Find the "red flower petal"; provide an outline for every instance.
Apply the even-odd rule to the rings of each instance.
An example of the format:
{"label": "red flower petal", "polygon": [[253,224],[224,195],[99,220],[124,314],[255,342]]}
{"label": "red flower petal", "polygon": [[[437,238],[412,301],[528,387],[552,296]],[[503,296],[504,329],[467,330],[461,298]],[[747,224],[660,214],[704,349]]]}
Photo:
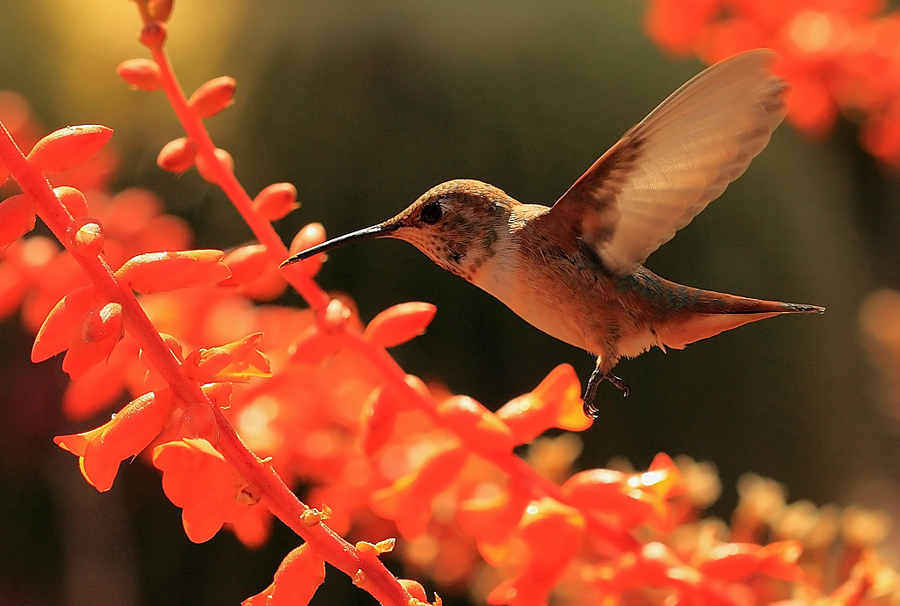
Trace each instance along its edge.
{"label": "red flower petal", "polygon": [[182,519],[186,534],[193,542],[200,543],[211,539],[225,523],[233,518],[235,507],[244,483],[228,462],[207,440],[186,438],[177,442],[168,442],[155,448],[152,457],[154,465],[163,472],[162,487],[169,500],[183,510]]}
{"label": "red flower petal", "polygon": [[26,194],[18,194],[5,199],[0,204],[0,249],[5,247],[33,229],[35,224],[35,210],[34,199]]}
{"label": "red flower petal", "polygon": [[390,389],[378,388],[374,395],[363,409],[363,424],[361,438],[364,452],[369,458],[381,449],[393,433],[398,413],[397,402]]}
{"label": "red flower petal", "polygon": [[318,587],[324,582],[325,574],[324,561],[315,555],[308,545],[304,544],[290,552],[284,559],[275,573],[273,583],[262,592],[243,601],[241,606],[304,606],[309,603]]}
{"label": "red flower petal", "polygon": [[434,498],[452,484],[469,456],[457,443],[453,442],[433,452],[418,469],[394,482],[391,486],[377,491],[371,497],[371,508],[379,515],[395,521],[399,533],[408,540],[413,540],[423,534],[432,516],[432,502]]}
{"label": "red flower petal", "polygon": [[117,303],[108,303],[100,307],[94,308],[84,317],[80,326],[73,337],[66,355],[63,361],[62,367],[73,379],[77,378],[94,365],[108,358],[114,348],[124,335],[124,328],[122,316],[122,306]]}
{"label": "red flower petal", "polygon": [[443,425],[450,429],[464,440],[478,444],[494,452],[503,453],[510,453],[515,445],[512,432],[509,427],[492,412],[473,399],[467,396],[453,396],[441,402],[438,406],[438,411]]}
{"label": "red flower petal", "polygon": [[374,345],[386,348],[396,346],[422,334],[435,315],[437,309],[433,304],[418,302],[410,302],[396,305],[381,312],[370,322],[364,333],[364,337]]}
{"label": "red flower petal", "polygon": [[132,258],[116,271],[116,276],[134,290],[142,294],[149,294],[157,292],[217,283],[230,277],[231,273],[229,269],[222,261],[224,253],[218,250],[193,250],[189,251],[146,253]]}
{"label": "red flower petal", "polygon": [[[78,378],[71,381],[66,389],[63,400],[63,412],[66,417],[76,421],[92,417],[118,400],[126,388],[127,374],[126,370],[138,354],[138,347],[126,334],[125,338],[116,346],[106,363],[95,365]],[[165,384],[161,389],[169,387]]]}
{"label": "red flower petal", "polygon": [[88,285],[73,291],[60,300],[48,315],[41,326],[35,339],[31,356],[32,362],[37,363],[45,360],[67,349],[72,341],[74,331],[81,323],[84,317],[97,303],[99,299],[99,295],[93,285]]}
{"label": "red flower petal", "polygon": [[404,579],[400,579],[398,581],[409,594],[415,599],[423,603],[428,604],[427,595],[423,586],[418,582],[414,580]]}
{"label": "red flower petal", "polygon": [[557,367],[531,392],[513,399],[498,410],[496,414],[512,429],[516,442],[522,444],[529,442],[552,426],[571,431],[581,431],[591,426],[593,420],[584,415],[580,389],[580,383],[574,369],[568,363]]}
{"label": "red flower petal", "polygon": [[57,173],[86,161],[95,154],[106,144],[113,134],[112,129],[101,125],[86,125],[82,126],[72,126],[57,130],[41,139],[32,149],[27,158],[33,165],[41,170],[51,173]]}
{"label": "red flower petal", "polygon": [[519,490],[513,485],[491,497],[471,499],[462,502],[457,512],[458,522],[465,532],[476,539],[479,551],[487,563],[493,566],[500,566],[508,558],[512,547],[510,540],[522,517],[525,508],[532,499],[526,490]]}
{"label": "red flower petal", "polygon": [[80,457],[80,465],[82,473],[87,481],[101,492],[105,492],[111,488],[119,466],[124,459],[139,454],[159,434],[168,422],[174,405],[174,397],[170,390],[159,392],[150,392],[132,401],[108,422],[99,428],[83,433],[54,437],[54,442],[64,449]]}
{"label": "red flower petal", "polygon": [[339,351],[342,345],[342,340],[338,337],[321,331],[318,326],[312,326],[305,330],[288,348],[289,360],[292,364],[309,364],[316,365],[321,363]]}
{"label": "red flower petal", "polygon": [[800,581],[803,577],[803,572],[797,564],[802,552],[802,545],[796,541],[782,541],[763,546],[748,544],[729,543],[718,546],[711,553],[709,558],[698,566],[698,570],[704,574],[722,579],[728,582],[738,582],[743,581],[756,574],[762,574],[790,581]]}
{"label": "red flower petal", "polygon": [[684,491],[680,481],[680,474],[668,456],[658,454],[649,471],[642,473],[630,474],[604,469],[594,469],[574,474],[562,487],[563,492],[568,498],[568,502],[588,510],[602,511],[604,515],[618,518],[621,525],[631,529],[644,523],[664,532],[670,531],[674,521],[667,499]]}
{"label": "red flower petal", "polygon": [[494,605],[526,606],[547,604],[549,595],[564,570],[573,559],[581,543],[584,532],[585,520],[578,510],[547,498],[529,504],[519,526],[518,535],[528,550],[525,563],[514,577],[503,582],[488,595],[487,602]]}
{"label": "red flower petal", "polygon": [[186,357],[184,363],[184,369],[188,376],[202,383],[207,383],[219,381],[245,381],[255,377],[266,377],[271,376],[270,364],[265,355],[258,348],[264,333],[254,333],[239,340],[220,346],[207,349],[200,349],[193,352]]}

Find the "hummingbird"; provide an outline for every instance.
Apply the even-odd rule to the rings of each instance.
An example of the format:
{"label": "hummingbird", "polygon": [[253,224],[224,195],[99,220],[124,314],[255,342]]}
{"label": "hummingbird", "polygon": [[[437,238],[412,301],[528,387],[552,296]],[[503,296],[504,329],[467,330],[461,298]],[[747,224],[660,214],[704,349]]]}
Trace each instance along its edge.
{"label": "hummingbird", "polygon": [[611,371],[622,357],[634,357],[654,347],[677,349],[742,325],[785,313],[823,313],[823,307],[750,298],[679,285],[655,274],[642,265],[650,254],[687,224],[746,170],[751,160],[762,151],[785,115],[786,82],[771,72],[776,52],[757,48],[714,64],[679,88],[605,152],[552,206],[521,203],[497,187],[472,179],[452,180],[433,187],[396,216],[381,223],[330,240],[289,257],[282,267],[350,243],[375,238],[394,238],[410,242],[439,266],[490,293],[528,322],[549,335],[597,356],[583,396],[584,413],[595,419],[599,410],[593,403],[598,385],[605,379],[628,396],[629,386]]}

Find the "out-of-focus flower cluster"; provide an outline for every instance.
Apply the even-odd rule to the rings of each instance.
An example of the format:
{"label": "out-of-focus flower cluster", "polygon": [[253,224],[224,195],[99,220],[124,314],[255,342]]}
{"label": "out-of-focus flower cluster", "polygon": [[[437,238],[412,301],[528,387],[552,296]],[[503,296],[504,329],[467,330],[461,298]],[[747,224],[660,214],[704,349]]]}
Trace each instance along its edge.
{"label": "out-of-focus flower cluster", "polygon": [[862,123],[861,141],[866,150],[885,163],[900,166],[900,12],[884,13],[884,0],[648,0],[645,27],[651,38],[663,49],[681,55],[695,54],[710,64],[749,48],[768,47],[779,52],[781,59],[774,69],[791,83],[791,93],[788,98],[788,120],[801,131],[814,136],[823,136],[830,132],[839,112]]}
{"label": "out-of-focus flower cluster", "polygon": [[884,405],[886,413],[896,419],[900,419],[900,292],[885,289],[873,292],[866,299],[860,311],[860,325],[865,345],[870,357],[880,374],[881,380],[877,382],[877,395]]}

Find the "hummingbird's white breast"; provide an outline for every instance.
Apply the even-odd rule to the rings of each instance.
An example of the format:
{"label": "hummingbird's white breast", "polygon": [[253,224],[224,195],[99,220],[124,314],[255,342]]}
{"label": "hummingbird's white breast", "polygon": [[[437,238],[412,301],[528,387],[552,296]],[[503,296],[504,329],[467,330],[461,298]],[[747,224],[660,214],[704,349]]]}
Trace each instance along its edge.
{"label": "hummingbird's white breast", "polygon": [[584,323],[579,321],[579,313],[573,313],[573,302],[569,294],[555,278],[553,262],[542,265],[531,260],[525,249],[529,244],[523,242],[522,230],[528,228],[514,216],[509,219],[508,229],[502,230],[493,246],[493,252],[488,261],[480,264],[477,270],[471,274],[470,281],[499,300],[527,322],[544,332],[573,346],[592,351],[596,349],[585,336],[583,329]]}

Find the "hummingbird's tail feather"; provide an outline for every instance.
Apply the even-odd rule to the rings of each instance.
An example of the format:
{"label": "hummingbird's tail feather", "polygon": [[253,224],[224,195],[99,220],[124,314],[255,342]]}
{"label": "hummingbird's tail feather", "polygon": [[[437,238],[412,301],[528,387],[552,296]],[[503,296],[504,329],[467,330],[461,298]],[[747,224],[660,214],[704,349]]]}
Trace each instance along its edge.
{"label": "hummingbird's tail feather", "polygon": [[688,306],[672,321],[656,327],[657,336],[660,343],[674,349],[683,349],[686,345],[752,322],[787,313],[824,313],[825,309],[819,306],[761,300],[707,291],[703,291],[696,301]]}

